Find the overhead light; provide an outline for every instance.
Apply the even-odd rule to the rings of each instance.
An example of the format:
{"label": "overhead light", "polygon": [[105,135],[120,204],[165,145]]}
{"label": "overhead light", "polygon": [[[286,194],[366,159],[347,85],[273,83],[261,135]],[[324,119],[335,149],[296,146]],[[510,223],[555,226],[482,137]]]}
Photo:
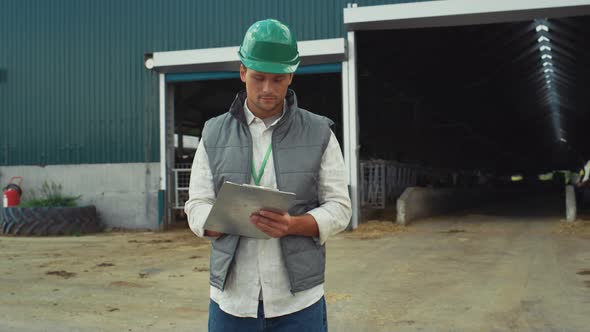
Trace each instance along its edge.
{"label": "overhead light", "polygon": [[542,24],[536,26],[536,31],[538,32],[543,31],[548,32],[549,30],[549,29],[546,25]]}
{"label": "overhead light", "polygon": [[543,65],[543,67],[548,66],[553,66],[553,64],[549,62],[544,62]]}
{"label": "overhead light", "polygon": [[545,69],[544,70],[545,73],[551,72],[554,72],[553,69],[549,68],[547,68]]}
{"label": "overhead light", "polygon": [[538,49],[542,52],[545,51],[551,51],[551,48],[549,46],[543,45]]}
{"label": "overhead light", "polygon": [[546,42],[550,42],[550,39],[545,36],[542,36],[538,38],[538,42],[540,43],[545,41]]}
{"label": "overhead light", "polygon": [[154,62],[153,58],[147,58],[145,61],[145,67],[150,70],[154,68]]}
{"label": "overhead light", "polygon": [[567,143],[567,140],[565,138],[561,137],[559,140],[562,142]]}
{"label": "overhead light", "polygon": [[541,59],[545,60],[546,59],[552,59],[552,56],[548,54],[543,54],[541,57]]}

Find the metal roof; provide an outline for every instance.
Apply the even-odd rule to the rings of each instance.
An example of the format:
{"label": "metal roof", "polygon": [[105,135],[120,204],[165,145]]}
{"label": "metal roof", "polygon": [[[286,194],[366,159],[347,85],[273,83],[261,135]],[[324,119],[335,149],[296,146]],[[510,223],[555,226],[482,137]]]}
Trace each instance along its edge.
{"label": "metal roof", "polygon": [[[307,0],[283,2],[274,0],[174,0],[112,0],[90,1],[64,0],[0,0],[0,120],[3,125],[0,131],[0,165],[9,165],[148,162],[159,160],[159,134],[157,74],[145,69],[143,59],[144,53],[234,46],[239,44],[248,26],[257,20],[272,17],[285,21],[294,31],[299,40],[341,38],[344,34],[341,11],[349,0]],[[358,0],[360,6],[404,2],[392,0]]]}

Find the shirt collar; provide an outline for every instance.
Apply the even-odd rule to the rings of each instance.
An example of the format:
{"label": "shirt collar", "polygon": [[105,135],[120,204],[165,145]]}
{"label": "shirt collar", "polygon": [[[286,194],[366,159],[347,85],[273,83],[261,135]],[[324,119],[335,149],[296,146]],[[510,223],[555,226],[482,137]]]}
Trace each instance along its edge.
{"label": "shirt collar", "polygon": [[[267,128],[271,127],[275,125],[281,120],[285,113],[287,102],[288,101],[284,100],[283,110],[281,113],[267,119],[262,120],[265,124]],[[251,112],[247,105],[247,101],[244,101],[244,112],[246,119],[246,121],[249,126],[253,123],[255,119],[259,119]]]}

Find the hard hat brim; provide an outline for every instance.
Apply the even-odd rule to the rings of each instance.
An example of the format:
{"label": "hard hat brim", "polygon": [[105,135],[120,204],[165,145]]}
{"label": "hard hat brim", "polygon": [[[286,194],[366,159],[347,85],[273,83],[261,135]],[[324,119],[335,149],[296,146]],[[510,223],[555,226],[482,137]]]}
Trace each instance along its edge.
{"label": "hard hat brim", "polygon": [[247,59],[240,55],[240,59],[242,63],[246,68],[254,70],[259,72],[279,74],[287,74],[294,73],[297,69],[299,65],[299,61],[295,64],[288,64],[272,63]]}

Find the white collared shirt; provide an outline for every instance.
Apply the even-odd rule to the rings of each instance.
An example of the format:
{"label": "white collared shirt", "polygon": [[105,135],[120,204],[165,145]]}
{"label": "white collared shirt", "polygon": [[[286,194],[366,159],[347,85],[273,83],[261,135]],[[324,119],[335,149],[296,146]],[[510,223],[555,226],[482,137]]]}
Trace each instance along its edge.
{"label": "white collared shirt", "polygon": [[[279,239],[263,240],[243,237],[240,242],[223,291],[211,286],[210,291],[211,299],[217,303],[224,312],[239,317],[257,317],[259,299],[263,299],[265,317],[276,317],[299,311],[317,302],[324,294],[323,283],[310,289],[292,294],[286,268],[284,263]],[[317,221],[321,244],[329,237],[345,229],[351,217],[351,204],[347,187],[348,183],[344,163],[338,142],[332,132],[329,143],[322,157],[319,180],[319,199],[321,206],[308,212]],[[196,153],[192,167],[189,189],[189,200],[184,204],[191,230],[198,236],[204,237],[203,226],[215,200],[212,176],[207,154],[201,140]],[[271,140],[274,128],[284,113],[262,120],[256,117],[244,102],[244,111],[251,134],[253,145],[253,161],[258,171]],[[271,153],[259,184],[264,187],[277,188],[273,157]]]}

